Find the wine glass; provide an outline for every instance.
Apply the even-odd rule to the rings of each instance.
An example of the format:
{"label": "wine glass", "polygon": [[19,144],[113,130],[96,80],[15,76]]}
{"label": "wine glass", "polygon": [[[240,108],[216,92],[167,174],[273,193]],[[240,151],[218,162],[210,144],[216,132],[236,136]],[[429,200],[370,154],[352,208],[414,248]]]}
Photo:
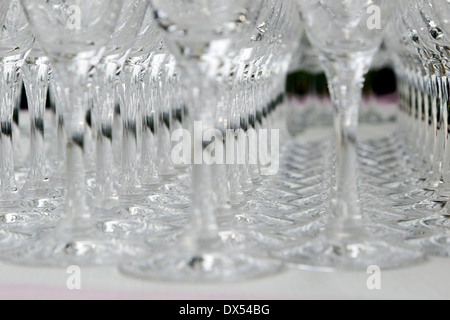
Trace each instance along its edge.
{"label": "wine glass", "polygon": [[[0,35],[0,70],[1,74],[0,81],[1,106],[0,119],[1,124],[0,137],[0,213],[0,227],[5,231],[1,234],[6,237],[4,244],[6,249],[23,242],[10,242],[11,236],[7,232],[22,232],[27,233],[29,239],[31,234],[26,232],[25,227],[36,227],[36,230],[41,229],[41,224],[45,219],[44,215],[23,205],[21,195],[17,185],[14,159],[13,130],[14,111],[16,106],[16,98],[20,85],[20,76],[21,68],[33,45],[35,40],[19,1],[13,0],[11,1],[2,1],[2,10],[3,23]],[[22,239],[27,238],[23,235]]]}
{"label": "wine glass", "polygon": [[[430,101],[432,100],[427,85],[427,67],[422,62],[418,53],[422,51],[411,38],[416,38],[415,32],[411,33],[408,29],[407,17],[402,14],[408,11],[404,8],[400,8],[407,3],[402,2],[398,7],[390,29],[393,36],[385,36],[385,42],[391,54],[392,64],[397,75],[400,112],[398,116],[400,125],[393,135],[389,136],[390,145],[386,151],[386,160],[393,156],[398,160],[396,164],[391,161],[384,162],[388,165],[378,165],[385,168],[385,172],[378,175],[382,180],[383,193],[390,193],[389,198],[397,203],[391,209],[401,208],[395,211],[402,216],[402,209],[409,217],[414,210],[403,210],[408,202],[414,204],[416,199],[429,196],[430,192],[425,190],[417,191],[424,183],[432,171],[433,151],[436,139],[437,124],[436,117],[432,117],[434,108]],[[389,167],[398,169],[393,172]]]}
{"label": "wine glass", "polygon": [[[446,74],[442,76],[442,100],[444,103],[449,100],[450,91],[449,84],[449,79],[450,69],[447,46],[448,46],[450,39],[450,21],[448,18],[448,14],[450,11],[450,3],[432,0],[430,2],[432,8],[434,8],[433,13],[433,17],[438,21],[438,25],[436,29],[432,30],[431,35],[435,40],[439,58],[442,60],[442,65]],[[443,166],[443,184],[440,189],[441,194],[448,198],[450,194],[449,180],[450,176],[449,159],[450,161],[450,147],[448,146],[449,138],[449,132],[444,132],[445,152]],[[445,118],[445,112],[447,109],[444,104],[444,120]]]}
{"label": "wine glass", "polygon": [[413,19],[413,23],[423,27],[418,28],[418,35],[423,42],[423,46],[429,49],[432,56],[424,62],[430,66],[430,83],[433,100],[433,109],[436,108],[436,135],[433,153],[433,163],[432,174],[428,178],[425,187],[436,192],[428,200],[435,202],[445,201],[449,198],[445,191],[446,185],[442,183],[445,172],[446,162],[446,151],[448,144],[448,103],[449,98],[448,85],[448,62],[447,47],[449,43],[448,30],[446,19],[442,19],[441,14],[449,10],[449,6],[438,2],[427,1],[417,1],[418,14],[410,10]]}
{"label": "wine glass", "polygon": [[[141,92],[142,106],[141,110],[142,124],[142,139],[140,172],[141,182],[151,195],[147,197],[146,203],[150,206],[164,208],[169,210],[176,215],[182,212],[181,216],[185,217],[185,210],[189,205],[188,189],[189,183],[187,165],[181,162],[173,163],[171,152],[173,146],[172,137],[176,130],[182,131],[186,123],[186,110],[182,87],[183,80],[176,60],[163,40],[159,37],[160,43],[152,53],[142,84]],[[154,22],[152,26],[160,33],[158,26]]]}
{"label": "wine glass", "polygon": [[[98,100],[104,102],[106,84],[108,96],[108,107],[103,109],[101,129],[110,136],[101,138],[105,140],[97,148],[101,159],[96,158],[99,174],[98,191],[107,191],[108,197],[100,196],[104,199],[99,206],[101,212],[97,218],[99,228],[111,236],[126,239],[133,238],[134,241],[146,240],[156,242],[168,240],[163,235],[174,236],[172,220],[167,219],[167,213],[160,207],[160,203],[150,203],[148,194],[155,195],[152,187],[159,182],[158,173],[154,171],[156,154],[152,146],[155,124],[154,110],[159,104],[151,95],[159,91],[148,85],[149,74],[163,72],[153,63],[159,51],[164,51],[159,30],[154,23],[153,12],[148,6],[148,1],[128,1],[123,10],[123,19],[113,37],[112,47],[116,54],[105,57],[101,63],[109,75],[96,86],[96,95],[104,98]],[[122,125],[117,131],[123,135],[120,139],[120,150],[121,162],[118,170],[113,170],[113,130],[114,124],[113,115]],[[120,115],[114,115],[114,102],[120,100]],[[121,55],[116,55],[123,48],[128,50]],[[124,24],[129,24],[132,28],[124,28]],[[107,168],[101,158],[108,162]]]}
{"label": "wine glass", "polygon": [[121,10],[117,25],[92,77],[93,114],[96,145],[96,153],[95,186],[92,197],[96,213],[95,217],[101,230],[116,237],[128,235],[131,229],[137,229],[138,222],[120,215],[119,188],[117,179],[118,171],[114,165],[113,142],[114,112],[118,98],[116,89],[119,82],[121,72],[129,56],[136,41],[136,37],[144,21],[144,17],[148,9],[148,0],[126,0]]}
{"label": "wine glass", "polygon": [[87,205],[84,160],[87,100],[89,73],[99,60],[104,47],[111,37],[117,22],[123,1],[89,1],[85,0],[67,1],[53,0],[49,1],[23,0],[22,4],[24,9],[42,48],[51,60],[53,73],[60,89],[60,97],[63,101],[61,113],[63,118],[66,143],[65,151],[66,167],[64,205],[58,225],[48,236],[19,250],[10,251],[8,259],[14,263],[57,266],[70,264],[85,265],[113,263],[119,259],[125,247],[105,237],[97,231],[92,220],[90,209]]}
{"label": "wine glass", "polygon": [[97,173],[96,178],[97,188],[96,197],[99,202],[98,206],[104,208],[112,202],[113,198],[117,197],[113,184],[112,141],[113,116],[116,100],[116,87],[119,80],[119,75],[134,43],[138,32],[141,27],[148,5],[148,1],[144,0],[125,0],[117,25],[109,43],[104,52],[101,60],[98,64],[94,76],[95,97],[94,116],[97,131]]}
{"label": "wine glass", "polygon": [[[428,5],[420,2],[412,3],[401,3],[402,9],[402,21],[406,27],[410,42],[408,46],[413,49],[416,57],[420,59],[423,71],[406,73],[406,84],[404,88],[404,94],[407,99],[409,95],[414,98],[417,94],[421,96],[425,91],[425,99],[423,106],[428,112],[430,126],[426,133],[430,137],[429,145],[432,151],[424,154],[432,155],[427,160],[428,164],[424,173],[420,172],[424,176],[425,181],[413,185],[413,190],[406,193],[409,198],[413,198],[413,202],[410,206],[400,205],[401,210],[411,210],[423,215],[434,210],[439,210],[439,206],[436,206],[436,201],[440,201],[439,191],[444,157],[445,143],[445,129],[447,121],[445,120],[446,108],[442,105],[445,100],[443,88],[442,64],[439,58],[439,46],[433,43],[432,27],[426,19],[430,13],[426,12]],[[416,99],[412,99],[409,111],[413,119],[419,118],[419,107]],[[410,121],[410,129],[414,132],[418,122]],[[418,87],[423,89],[416,93]],[[416,28],[422,25],[426,28]]]}
{"label": "wine glass", "polygon": [[387,26],[395,4],[391,1],[379,0],[375,1],[357,0],[344,1],[328,0],[321,1],[307,0],[298,2],[308,37],[313,47],[318,50],[321,63],[326,73],[333,102],[334,119],[336,140],[336,157],[333,195],[324,231],[316,239],[309,241],[300,240],[301,244],[290,246],[286,249],[274,253],[274,256],[284,259],[290,264],[301,267],[327,271],[339,268],[365,268],[374,264],[384,268],[398,267],[414,262],[421,261],[425,254],[419,250],[410,248],[402,243],[401,232],[388,230],[372,222],[370,218],[370,212],[363,212],[359,196],[357,169],[358,162],[356,149],[359,107],[361,103],[364,78],[370,67],[373,57],[380,45],[383,38],[383,31]]}
{"label": "wine glass", "polygon": [[34,42],[34,38],[32,34],[27,21],[20,5],[17,1],[3,1],[7,3],[7,8],[4,13],[5,17],[1,37],[2,46],[1,55],[1,66],[3,75],[1,84],[2,94],[2,128],[1,132],[2,136],[1,169],[1,198],[4,202],[18,198],[17,187],[14,174],[14,167],[12,135],[12,125],[16,103],[16,93],[19,88],[20,68],[29,52]]}
{"label": "wine glass", "polygon": [[[411,219],[401,222],[402,226],[420,231],[419,236],[411,239],[413,243],[420,245],[433,255],[449,256],[448,245],[449,237],[446,214],[447,216],[448,205],[444,205],[448,199],[448,105],[449,96],[448,81],[448,55],[446,55],[447,47],[450,40],[448,22],[445,13],[450,11],[448,4],[437,1],[426,1],[418,0],[413,4],[403,4],[403,22],[410,35],[410,42],[416,50],[416,56],[422,63],[425,75],[423,78],[430,101],[432,131],[429,135],[433,136],[431,158],[432,169],[426,180],[418,187],[431,191],[431,195],[417,199],[412,208],[421,213],[422,217]],[[411,87],[417,87],[416,83],[412,83]]]}
{"label": "wine glass", "polygon": [[[394,37],[386,39],[386,43],[394,53],[394,65],[399,81],[399,92],[403,132],[396,135],[393,147],[397,149],[399,162],[390,165],[399,166],[403,170],[397,170],[396,174],[387,172],[384,177],[390,181],[384,186],[390,198],[396,202],[389,211],[397,216],[397,221],[392,217],[393,222],[415,231],[420,238],[425,238],[434,233],[432,229],[420,225],[423,218],[442,209],[442,201],[446,201],[441,182],[446,146],[446,109],[442,103],[446,100],[444,66],[440,57],[440,46],[445,43],[445,39],[435,43],[439,28],[434,25],[439,21],[431,4],[418,1],[412,3],[402,1],[397,9],[397,14],[392,27]],[[406,174],[409,179],[403,179]]]}
{"label": "wine glass", "polygon": [[123,207],[129,207],[127,211],[138,210],[145,211],[144,206],[134,206],[146,198],[146,191],[141,182],[141,178],[139,174],[139,160],[136,156],[139,150],[138,141],[140,134],[138,118],[139,120],[142,83],[151,59],[153,51],[157,48],[161,41],[161,36],[154,22],[152,9],[148,8],[145,13],[140,29],[139,29],[134,43],[123,66],[120,76],[120,81],[116,87],[117,92],[120,103],[120,118],[122,123],[121,160],[121,165],[119,181],[120,188],[119,193],[119,197]]}
{"label": "wine glass", "polygon": [[[191,93],[188,101],[191,132],[195,131],[194,124],[202,123],[202,129],[197,128],[193,143],[196,145],[192,157],[199,160],[208,144],[203,141],[203,131],[215,127],[215,114],[218,96],[214,77],[217,73],[217,68],[224,57],[228,57],[233,48],[239,48],[250,36],[251,31],[255,26],[261,8],[266,5],[266,1],[196,1],[179,0],[170,2],[155,0],[150,2],[154,9],[156,20],[164,35],[165,42],[175,56],[184,76],[191,81]],[[213,191],[212,166],[193,162],[192,167],[192,202],[190,210],[190,222],[177,247],[164,249],[144,259],[137,259],[121,264],[121,271],[139,277],[173,281],[235,281],[259,276],[279,270],[280,264],[260,259],[237,251],[229,250],[220,239],[216,220]]]}
{"label": "wine glass", "polygon": [[[279,150],[285,153],[289,152],[290,138],[285,127],[286,120],[284,99],[287,74],[294,54],[300,44],[302,26],[296,6],[296,1],[276,1],[274,7],[275,14],[264,16],[246,48],[242,50],[238,62],[233,91],[240,95],[236,100],[237,104],[231,111],[230,123],[237,129],[255,131],[258,136],[262,129],[270,131],[275,130],[279,131]],[[323,202],[319,186],[318,179],[311,179],[324,171],[312,159],[318,155],[309,151],[310,162],[297,158],[294,165],[304,177],[304,192],[300,193],[298,183],[291,186],[286,183],[289,179],[281,167],[280,174],[273,174],[270,167],[275,167],[275,157],[260,160],[256,167],[247,162],[240,176],[245,178],[241,188],[230,188],[234,193],[237,189],[249,194],[245,197],[246,202],[244,206],[234,205],[232,210],[237,212],[238,219],[245,227],[242,234],[248,234],[247,229],[251,229],[251,234],[257,237],[258,241],[264,240],[264,245],[277,246],[284,239],[287,232],[291,233],[293,229],[297,230],[316,220],[316,215],[311,213],[311,220],[298,218],[307,216],[306,211],[318,209]],[[236,239],[236,229],[229,233]],[[237,170],[232,166],[229,170]],[[242,245],[247,245],[247,239]],[[232,175],[229,181],[233,181]]]}
{"label": "wine glass", "polygon": [[49,84],[51,73],[51,68],[50,61],[36,42],[22,67],[23,79],[27,97],[30,120],[30,161],[27,179],[21,191],[25,202],[32,208],[37,208],[37,210],[45,210],[49,212],[54,211],[60,204],[63,195],[52,184],[47,167],[47,160],[44,140],[46,128],[45,123],[45,111]]}

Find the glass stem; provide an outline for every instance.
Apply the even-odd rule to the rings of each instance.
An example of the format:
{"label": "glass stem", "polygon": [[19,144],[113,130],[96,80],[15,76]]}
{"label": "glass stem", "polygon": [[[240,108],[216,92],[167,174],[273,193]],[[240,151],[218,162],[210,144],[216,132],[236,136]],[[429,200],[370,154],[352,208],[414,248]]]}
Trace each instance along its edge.
{"label": "glass stem", "polygon": [[30,122],[30,165],[27,183],[31,184],[31,189],[33,189],[48,178],[45,161],[44,136],[45,128],[44,124],[45,108],[46,104],[49,79],[49,60],[46,58],[29,58],[24,67],[24,82],[27,94],[29,108]]}
{"label": "glass stem", "polygon": [[214,86],[209,86],[207,82],[194,88],[191,96],[192,106],[192,118],[195,122],[192,128],[193,145],[192,176],[192,199],[190,233],[186,240],[190,241],[190,246],[194,249],[198,249],[208,247],[215,244],[218,237],[218,227],[215,214],[216,205],[214,191],[214,183],[220,183],[213,180],[213,166],[205,163],[203,156],[206,145],[210,143],[203,140],[203,134],[209,129],[214,128],[217,102],[214,90],[210,90]]}
{"label": "glass stem", "polygon": [[433,154],[435,131],[434,129],[435,125],[435,121],[433,120],[433,116],[432,105],[430,100],[430,96],[428,91],[426,88],[427,79],[424,79],[424,92],[423,90],[424,98],[424,105],[426,116],[425,127],[426,133],[425,156],[426,166],[421,177],[424,181],[429,175],[431,171],[432,173]]}
{"label": "glass stem", "polygon": [[414,84],[414,82],[411,83],[415,86],[411,87],[411,94],[412,110],[413,114],[412,119],[412,127],[416,129],[413,131],[411,136],[412,140],[411,142],[414,149],[416,150],[420,147],[418,144],[419,140],[417,135],[418,133],[417,127],[418,129],[420,125],[418,122],[419,120],[419,110],[417,96],[417,88]]}
{"label": "glass stem", "polygon": [[420,150],[419,157],[419,162],[417,163],[421,163],[424,164],[423,157],[424,146],[426,142],[426,132],[424,124],[427,119],[426,118],[426,113],[424,101],[424,97],[422,87],[420,83],[419,84],[420,79],[417,79],[418,85],[417,83],[418,97],[418,103],[420,111],[419,120],[419,124],[418,122],[419,127],[418,132],[419,130],[419,152]]}
{"label": "glass stem", "polygon": [[164,89],[168,90],[169,86],[166,78],[161,81],[167,83],[162,83],[158,90],[159,94],[159,99],[160,104],[158,107],[157,135],[157,139],[158,161],[159,159],[158,167],[158,171],[160,175],[170,175],[172,167],[170,156],[171,148],[171,139],[170,137],[173,125],[172,111],[171,109],[170,98],[164,97],[164,93],[162,93]]}
{"label": "glass stem", "polygon": [[142,66],[136,65],[126,65],[122,72],[122,79],[120,85],[118,86],[120,103],[120,112],[122,120],[123,137],[122,138],[122,164],[120,182],[122,189],[122,195],[128,195],[133,194],[140,186],[138,159],[138,131],[137,122],[139,110],[139,95],[141,83],[141,77],[144,70]]}
{"label": "glass stem", "polygon": [[66,225],[75,228],[81,228],[86,225],[82,221],[89,218],[91,214],[87,211],[86,202],[86,193],[84,165],[84,132],[77,134],[73,131],[68,137],[66,141],[66,179],[65,210],[65,221]]}
{"label": "glass stem", "polygon": [[[142,85],[143,92],[147,90],[147,94],[143,94],[142,113],[142,137],[141,160],[141,165],[140,172],[142,185],[143,184],[148,186],[156,184],[159,180],[155,157],[157,149],[157,136],[158,132],[157,128],[158,122],[158,111],[157,104],[159,103],[158,96],[159,91],[156,84],[150,79],[150,76],[146,76],[146,82]],[[144,98],[148,97],[148,99]]]}
{"label": "glass stem", "polygon": [[440,192],[446,196],[450,195],[450,148],[449,144],[450,122],[450,90],[449,81],[447,76],[442,76],[442,86],[443,90],[442,95],[443,109],[444,133],[444,148],[443,173],[443,182],[444,182],[441,189],[443,190]]}
{"label": "glass stem", "polygon": [[60,183],[63,179],[64,174],[62,173],[64,165],[65,159],[65,143],[64,123],[63,112],[65,103],[63,91],[60,86],[54,78],[53,74],[50,79],[49,89],[51,93],[51,96],[54,100],[55,107],[54,120],[55,128],[54,133],[56,137],[54,152],[55,155],[53,172],[51,174],[55,177],[57,182]]}
{"label": "glass stem", "polygon": [[[250,194],[254,190],[254,186],[249,170],[248,161],[247,154],[248,156],[247,147],[248,145],[246,139],[240,141],[239,136],[237,142],[239,143],[238,154],[237,154],[239,161],[236,163],[239,165],[240,173],[240,181],[242,189],[246,194]],[[239,88],[240,93],[239,94],[236,107],[237,111],[238,132],[247,133],[248,127],[248,115],[247,111],[248,103],[248,93],[245,87],[245,83],[241,83],[241,88]]]}
{"label": "glass stem", "polygon": [[445,119],[448,110],[444,110],[444,100],[447,101],[446,93],[443,84],[442,78],[439,76],[432,76],[431,87],[433,94],[433,110],[435,110],[433,115],[435,123],[435,133],[434,154],[432,174],[428,181],[427,187],[431,190],[435,190],[438,188],[442,178],[444,162],[443,164],[446,142],[445,136],[447,129],[447,119]]}
{"label": "glass stem", "polygon": [[218,227],[215,215],[215,206],[213,192],[213,181],[212,166],[205,164],[194,164],[192,168],[192,198],[191,221],[191,230],[195,240],[193,244],[195,246],[199,246],[208,245],[208,242],[217,238]]}
{"label": "glass stem", "polygon": [[58,83],[61,89],[61,96],[59,97],[63,102],[61,112],[63,119],[65,138],[65,190],[64,215],[60,227],[81,230],[87,226],[90,216],[90,212],[87,206],[86,195],[86,188],[84,159],[86,124],[86,108],[88,101],[88,89],[87,85],[88,81],[87,75],[91,65],[88,61],[80,59],[81,60],[55,61],[53,67]]}
{"label": "glass stem", "polygon": [[22,100],[23,83],[22,78],[20,73],[19,76],[17,80],[17,85],[15,89],[15,105],[13,115],[13,122],[17,129],[20,125],[20,111]]}
{"label": "glass stem", "polygon": [[357,169],[358,163],[356,147],[357,147],[357,137],[359,110],[361,103],[364,80],[364,76],[367,72],[370,64],[370,56],[362,55],[353,57],[348,57],[341,59],[335,59],[328,57],[322,57],[326,71],[330,89],[330,93],[333,101],[334,117],[336,140],[336,149],[335,188],[336,192],[334,204],[334,211],[336,218],[342,221],[360,220],[362,212],[358,194],[357,181]]}
{"label": "glass stem", "polygon": [[94,99],[95,103],[93,108],[96,133],[96,192],[100,207],[107,207],[110,198],[114,196],[114,185],[113,176],[114,166],[112,142],[112,137],[114,113],[115,105],[116,101],[115,96],[116,74],[118,67],[116,63],[106,63],[99,67],[97,76],[99,84],[96,88],[95,97]]}
{"label": "glass stem", "polygon": [[11,192],[16,192],[17,188],[15,179],[12,132],[14,108],[16,100],[16,94],[15,94],[18,84],[18,67],[16,62],[4,62],[0,67],[2,71],[0,79],[0,89],[3,93],[2,98],[2,109],[0,113],[0,196],[1,200],[7,200],[11,196]]}
{"label": "glass stem", "polygon": [[[257,136],[258,132],[256,130],[256,105],[258,102],[257,90],[255,88],[258,84],[251,80],[250,85],[250,96],[249,117],[248,115],[249,121],[249,130]],[[250,167],[252,178],[255,184],[259,184],[262,180],[260,168],[260,164],[258,161],[258,154],[254,155],[251,160],[253,160]],[[259,149],[258,145],[256,152],[258,153]]]}

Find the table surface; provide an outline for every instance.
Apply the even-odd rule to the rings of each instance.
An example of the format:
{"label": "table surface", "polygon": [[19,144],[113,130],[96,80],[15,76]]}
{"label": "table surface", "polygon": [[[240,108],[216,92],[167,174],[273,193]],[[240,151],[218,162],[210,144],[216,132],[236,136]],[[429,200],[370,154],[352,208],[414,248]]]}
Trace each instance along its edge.
{"label": "table surface", "polygon": [[[314,299],[450,299],[450,258],[431,258],[422,264],[396,270],[381,270],[381,289],[370,290],[367,285],[370,275],[366,271],[325,273],[292,269],[288,269],[274,276],[232,284],[187,284],[150,281],[125,276],[115,267],[80,268],[80,279],[81,289],[69,290],[67,284],[71,275],[66,268],[44,268],[17,266],[0,263],[0,299],[138,299],[161,300],[289,300]],[[386,128],[379,125],[364,128],[363,137],[373,137],[380,133],[384,134],[393,126],[388,124]],[[323,130],[319,129],[312,136],[323,134]]]}
{"label": "table surface", "polygon": [[70,290],[67,285],[71,275],[66,268],[33,268],[0,264],[0,299],[102,299],[113,300],[117,299],[173,300],[292,300],[315,299],[368,299],[372,300],[383,299],[410,299],[414,300],[433,299],[450,299],[450,260],[446,258],[433,258],[425,263],[404,269],[385,271],[381,270],[381,289],[369,290],[367,283],[371,275],[364,271],[358,272],[345,272],[325,273],[288,269],[279,274],[261,279],[229,284],[186,284],[151,281],[124,276],[115,267],[80,268],[80,289]]}

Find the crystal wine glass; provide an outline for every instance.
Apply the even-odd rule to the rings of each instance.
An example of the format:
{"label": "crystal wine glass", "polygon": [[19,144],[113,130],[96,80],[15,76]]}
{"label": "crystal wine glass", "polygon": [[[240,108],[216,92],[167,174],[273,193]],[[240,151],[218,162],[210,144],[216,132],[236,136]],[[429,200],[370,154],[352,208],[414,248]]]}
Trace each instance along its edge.
{"label": "crystal wine glass", "polygon": [[28,103],[28,109],[30,117],[30,161],[27,179],[21,191],[25,203],[31,207],[40,210],[54,211],[60,204],[63,195],[55,187],[49,177],[49,173],[47,169],[47,158],[45,154],[45,110],[51,71],[50,61],[36,42],[22,68],[23,72],[23,77]]}
{"label": "crystal wine glass", "polygon": [[[421,213],[422,217],[409,219],[400,223],[405,227],[420,231],[417,237],[410,239],[414,243],[418,243],[433,255],[448,256],[450,252],[448,248],[449,235],[447,213],[448,205],[442,205],[447,202],[449,194],[448,189],[448,103],[449,99],[448,76],[449,71],[448,64],[448,45],[450,41],[450,30],[446,14],[450,11],[450,4],[441,1],[419,0],[414,3],[402,3],[403,24],[410,36],[409,47],[414,47],[416,56],[422,63],[424,74],[422,82],[425,83],[426,91],[431,102],[429,106],[432,126],[432,153],[431,170],[424,183],[419,184],[419,189],[431,191],[431,196],[418,198],[410,208]],[[411,87],[417,87],[416,83],[412,83]],[[418,131],[418,127],[411,129]]]}
{"label": "crystal wine glass", "polygon": [[214,77],[223,57],[227,57],[233,48],[239,48],[250,36],[251,31],[255,26],[259,13],[265,1],[195,1],[176,0],[171,2],[154,0],[152,4],[157,22],[164,33],[166,43],[175,56],[186,77],[191,83],[191,93],[189,101],[189,116],[192,121],[191,132],[195,131],[194,124],[202,123],[202,128],[198,128],[193,140],[194,147],[192,156],[199,162],[192,162],[192,202],[190,215],[191,219],[178,246],[162,250],[145,259],[129,261],[121,265],[121,270],[128,274],[141,277],[172,281],[233,281],[255,277],[279,270],[281,264],[266,261],[240,252],[229,250],[220,239],[216,219],[213,192],[212,166],[198,160],[207,146],[203,140],[203,134],[206,130],[214,128],[217,102],[217,94]]}
{"label": "crystal wine glass", "polygon": [[118,98],[116,89],[119,82],[119,77],[136,41],[137,35],[142,26],[148,7],[148,0],[125,0],[122,8],[117,25],[92,77],[93,81],[92,93],[94,102],[92,108],[96,141],[96,151],[95,188],[93,192],[93,205],[96,209],[95,218],[98,222],[98,226],[104,231],[111,235],[123,237],[130,233],[130,228],[134,230],[139,223],[126,216],[120,216],[119,189],[117,178],[118,170],[114,165],[113,142],[114,112]]}
{"label": "crystal wine glass", "polygon": [[[399,3],[396,16],[392,24],[393,36],[385,41],[394,54],[394,64],[399,82],[399,91],[401,114],[402,133],[395,135],[393,147],[399,161],[388,165],[401,167],[394,173],[387,172],[380,178],[389,179],[388,183],[384,183],[384,190],[395,203],[388,211],[401,217],[400,223],[412,226],[420,219],[441,208],[440,182],[442,174],[443,161],[445,150],[446,112],[441,101],[445,100],[445,93],[439,83],[445,83],[445,79],[439,71],[444,69],[439,59],[439,46],[431,43],[433,28],[418,28],[428,24],[426,17],[433,15],[425,9],[432,7],[417,1],[413,3],[404,1]],[[403,179],[406,174],[409,178]]]}
{"label": "crystal wine glass", "polygon": [[7,241],[2,243],[7,249],[20,244],[18,243],[10,242],[11,237],[7,232],[26,232],[25,227],[36,227],[36,236],[41,226],[40,222],[46,219],[43,215],[23,205],[21,195],[17,185],[14,159],[13,138],[13,128],[14,110],[16,106],[16,96],[19,89],[21,68],[33,45],[35,40],[28,22],[19,1],[12,0],[10,1],[2,1],[2,10],[3,23],[0,34],[0,70],[1,74],[0,81],[0,94],[1,98],[0,115],[1,128],[0,133],[0,213],[0,228],[4,231],[1,235],[6,236]]}
{"label": "crystal wine glass", "polygon": [[88,75],[101,56],[101,52],[110,39],[117,22],[123,1],[96,1],[78,0],[70,1],[52,0],[48,1],[24,0],[22,4],[41,46],[51,60],[54,76],[60,88],[61,98],[63,100],[61,113],[63,118],[66,143],[65,151],[66,167],[64,204],[59,223],[55,230],[42,240],[29,245],[22,250],[11,251],[9,259],[16,263],[43,265],[65,265],[70,264],[87,265],[113,263],[121,255],[123,247],[115,241],[105,238],[96,231],[86,199],[86,186],[84,164],[84,156],[88,83]]}
{"label": "crystal wine glass", "polygon": [[[173,232],[172,224],[167,224],[167,214],[158,204],[147,200],[156,192],[152,188],[158,181],[152,174],[152,160],[156,156],[151,146],[151,127],[155,128],[152,118],[151,108],[157,102],[147,98],[154,91],[147,89],[145,79],[153,72],[151,62],[161,44],[161,34],[154,21],[152,9],[147,6],[148,2],[139,0],[126,3],[123,13],[123,23],[119,23],[110,46],[115,53],[102,58],[100,74],[106,71],[109,76],[96,83],[96,97],[104,97],[97,101],[104,101],[105,94],[108,95],[108,106],[101,111],[103,119],[99,129],[110,137],[103,137],[97,160],[98,174],[97,191],[105,191],[110,196],[101,195],[102,203],[97,203],[99,214],[96,218],[100,230],[112,237],[129,240],[132,238],[135,243],[139,243],[143,238],[148,241],[166,242],[164,235]],[[113,167],[113,150],[114,130],[119,144],[118,152],[121,159],[118,170]],[[115,100],[119,101],[120,114],[114,114]],[[106,161],[111,170],[106,170],[102,159]],[[120,127],[114,127],[114,121],[122,123]],[[120,56],[116,54],[126,49]],[[105,93],[104,84],[108,89]],[[124,25],[131,26],[124,29]]]}
{"label": "crystal wine glass", "polygon": [[336,153],[334,198],[330,204],[325,230],[317,239],[303,243],[275,253],[279,257],[296,266],[328,271],[338,268],[365,268],[374,264],[384,268],[398,267],[414,262],[421,261],[424,257],[423,252],[403,245],[401,236],[370,221],[370,212],[363,212],[359,196],[357,169],[358,162],[356,149],[359,107],[361,103],[364,78],[370,67],[373,57],[380,45],[383,38],[383,31],[387,25],[395,5],[393,1],[378,0],[374,1],[360,0],[306,0],[298,2],[308,37],[313,47],[318,50],[320,59],[327,76],[333,103],[336,143]]}

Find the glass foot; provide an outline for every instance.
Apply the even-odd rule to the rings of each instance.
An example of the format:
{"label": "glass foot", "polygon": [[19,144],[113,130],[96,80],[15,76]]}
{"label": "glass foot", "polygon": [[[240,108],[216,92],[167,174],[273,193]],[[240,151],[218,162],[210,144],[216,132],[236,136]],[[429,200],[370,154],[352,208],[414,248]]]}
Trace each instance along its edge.
{"label": "glass foot", "polygon": [[154,256],[144,261],[129,261],[121,265],[120,269],[123,273],[141,278],[156,280],[179,282],[233,282],[247,280],[252,278],[256,278],[279,272],[281,269],[281,264],[272,261],[270,262],[235,253],[204,252],[200,253],[184,252],[179,252],[165,253]]}
{"label": "glass foot", "polygon": [[125,217],[118,216],[114,217],[105,217],[97,221],[97,227],[100,232],[104,233],[111,238],[127,240],[155,245],[159,243],[165,244],[171,241],[175,241],[184,228],[187,223],[185,219],[176,219],[172,220],[166,219],[160,219],[152,217]]}
{"label": "glass foot", "polygon": [[55,189],[49,186],[47,181],[40,181],[35,183],[29,183],[25,184],[21,191],[22,196],[25,204],[32,208],[39,209],[54,209],[62,205],[63,201],[63,192]]}
{"label": "glass foot", "polygon": [[178,210],[187,209],[190,205],[190,201],[189,197],[183,195],[169,194],[159,194],[147,197],[146,204],[150,206],[159,206],[165,208],[169,208]]}
{"label": "glass foot", "polygon": [[20,249],[37,242],[38,241],[53,231],[57,224],[59,217],[49,212],[33,212],[6,213],[0,215],[0,257],[2,258],[13,250]]}
{"label": "glass foot", "polygon": [[426,258],[425,253],[419,248],[410,247],[401,243],[401,238],[400,233],[396,236],[389,236],[385,233],[381,234],[376,231],[378,228],[363,227],[349,230],[344,230],[341,234],[335,231],[331,233],[325,232],[316,239],[311,241],[306,241],[297,245],[272,253],[273,257],[283,260],[289,266],[307,270],[330,272],[338,270],[365,270],[370,266],[375,265],[383,269],[393,269],[411,265],[416,263],[423,262]]}
{"label": "glass foot", "polygon": [[408,243],[424,250],[431,256],[448,257],[450,256],[450,220],[444,216],[439,216],[435,215],[424,219],[417,219],[412,221],[404,222],[403,226],[416,231],[417,237],[408,237]]}
{"label": "glass foot", "polygon": [[126,257],[138,255],[143,253],[143,249],[136,245],[115,239],[106,237],[95,229],[91,229],[75,230],[71,228],[64,229],[59,228],[47,236],[33,243],[11,251],[6,253],[4,259],[6,261],[14,264],[34,266],[66,267],[70,265],[86,266],[109,265],[113,265],[121,261]]}
{"label": "glass foot", "polygon": [[137,259],[129,260],[120,265],[120,270],[125,274],[140,278],[173,282],[236,282],[266,276],[280,272],[283,266],[280,261],[266,259],[233,250],[226,246],[218,239],[217,245],[212,246],[208,245],[208,249],[190,249],[184,246],[151,255],[144,259]]}
{"label": "glass foot", "polygon": [[29,244],[33,241],[36,241],[39,237],[39,235],[31,233],[21,232],[15,232],[8,230],[0,229],[0,255],[2,255],[4,251],[14,250],[15,248],[19,248]]}
{"label": "glass foot", "polygon": [[51,211],[39,211],[31,210],[27,211],[23,210],[8,210],[0,209],[0,229],[4,229],[13,232],[23,232],[26,230],[31,230],[37,234],[43,231],[54,228],[56,226],[59,219],[59,216],[55,214]]}
{"label": "glass foot", "polygon": [[450,257],[450,233],[444,233],[429,238],[421,241],[420,243],[421,247],[425,249],[428,254],[432,256],[443,257]]}

